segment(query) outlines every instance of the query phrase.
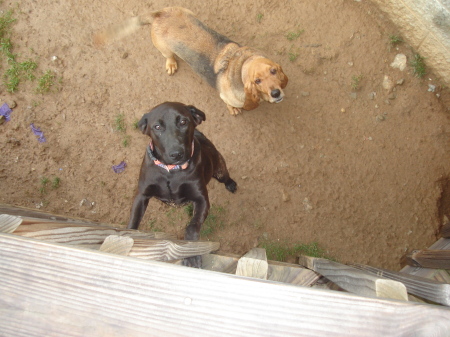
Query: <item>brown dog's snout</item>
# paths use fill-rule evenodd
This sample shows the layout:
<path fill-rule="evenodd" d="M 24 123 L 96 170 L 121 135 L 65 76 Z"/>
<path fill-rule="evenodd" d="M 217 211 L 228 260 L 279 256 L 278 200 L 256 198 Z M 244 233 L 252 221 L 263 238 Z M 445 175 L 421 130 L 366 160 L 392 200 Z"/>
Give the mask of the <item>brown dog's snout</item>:
<path fill-rule="evenodd" d="M 271 96 L 274 98 L 279 98 L 281 94 L 281 91 L 279 89 L 275 89 L 271 91 Z"/>

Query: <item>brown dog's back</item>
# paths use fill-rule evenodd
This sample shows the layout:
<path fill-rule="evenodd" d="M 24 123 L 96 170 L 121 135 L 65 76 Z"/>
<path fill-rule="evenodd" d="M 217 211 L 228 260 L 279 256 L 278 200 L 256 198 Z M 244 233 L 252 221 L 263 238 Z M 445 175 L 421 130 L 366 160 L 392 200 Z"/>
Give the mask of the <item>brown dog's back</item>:
<path fill-rule="evenodd" d="M 214 69 L 214 61 L 226 45 L 234 42 L 206 26 L 199 20 L 194 15 L 191 11 L 180 7 L 169 7 L 153 13 L 151 15 L 154 19 L 152 25 L 152 40 L 156 48 L 167 58 L 175 54 L 187 63 L 198 73 L 206 79 L 211 86 L 216 87 L 217 75 Z"/>

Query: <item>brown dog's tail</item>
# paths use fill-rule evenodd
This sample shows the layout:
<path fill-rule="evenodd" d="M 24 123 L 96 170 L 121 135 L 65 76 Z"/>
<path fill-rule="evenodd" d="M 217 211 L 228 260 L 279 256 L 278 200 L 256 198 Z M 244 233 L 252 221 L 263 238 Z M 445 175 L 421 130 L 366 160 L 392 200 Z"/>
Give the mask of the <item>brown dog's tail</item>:
<path fill-rule="evenodd" d="M 117 40 L 121 39 L 130 35 L 139 29 L 141 26 L 151 24 L 151 15 L 147 15 L 149 16 L 135 17 L 131 18 L 121 23 L 113 25 L 99 32 L 95 33 L 93 37 L 93 41 L 95 46 L 102 46 L 111 42 Z"/>

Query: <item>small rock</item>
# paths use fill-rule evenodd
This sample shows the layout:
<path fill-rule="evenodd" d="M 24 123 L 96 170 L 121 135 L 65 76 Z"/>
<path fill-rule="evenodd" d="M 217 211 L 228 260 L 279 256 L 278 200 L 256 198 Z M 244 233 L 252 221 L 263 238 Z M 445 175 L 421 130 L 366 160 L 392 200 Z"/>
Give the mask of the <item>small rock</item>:
<path fill-rule="evenodd" d="M 372 92 L 368 94 L 369 98 L 369 99 L 374 100 L 376 96 L 376 92 Z"/>
<path fill-rule="evenodd" d="M 286 202 L 290 200 L 290 196 L 285 192 L 287 191 L 282 190 L 282 198 L 283 202 Z"/>
<path fill-rule="evenodd" d="M 310 203 L 309 198 L 305 197 L 307 198 L 304 198 L 303 203 L 304 209 L 308 212 L 312 210 L 313 208 L 311 204 Z"/>
<path fill-rule="evenodd" d="M 436 86 L 431 84 L 428 84 L 428 88 L 429 86 L 428 91 L 429 92 L 435 92 Z"/>
<path fill-rule="evenodd" d="M 396 98 L 396 94 L 395 93 L 391 93 L 388 95 L 388 99 L 392 100 Z"/>
<path fill-rule="evenodd" d="M 301 95 L 304 97 L 306 97 L 310 95 L 310 93 L 308 92 L 303 92 L 302 90 Z"/>
<path fill-rule="evenodd" d="M 401 79 L 397 81 L 396 84 L 399 85 L 403 85 L 404 81 L 404 79 Z"/>
<path fill-rule="evenodd" d="M 122 59 L 126 59 L 129 55 L 128 52 L 124 52 L 126 53 L 123 53 L 121 57 Z"/>
<path fill-rule="evenodd" d="M 344 113 L 346 111 L 345 108 L 341 108 L 341 112 Z"/>
<path fill-rule="evenodd" d="M 389 91 L 394 87 L 394 83 L 393 83 L 392 79 L 389 78 L 389 76 L 385 75 L 382 83 L 383 88 Z"/>
<path fill-rule="evenodd" d="M 350 66 L 353 66 L 355 64 L 352 62 L 348 62 L 349 67 Z"/>
<path fill-rule="evenodd" d="M 10 101 L 8 105 L 10 109 L 15 109 L 13 108 L 17 107 L 17 105 L 16 101 Z"/>
<path fill-rule="evenodd" d="M 382 115 L 377 115 L 376 117 L 376 121 L 380 122 L 385 120 L 385 117 Z"/>
<path fill-rule="evenodd" d="M 406 56 L 403 54 L 397 54 L 395 57 L 394 61 L 389 65 L 394 68 L 398 68 L 401 72 L 402 71 L 406 68 L 407 60 Z"/>

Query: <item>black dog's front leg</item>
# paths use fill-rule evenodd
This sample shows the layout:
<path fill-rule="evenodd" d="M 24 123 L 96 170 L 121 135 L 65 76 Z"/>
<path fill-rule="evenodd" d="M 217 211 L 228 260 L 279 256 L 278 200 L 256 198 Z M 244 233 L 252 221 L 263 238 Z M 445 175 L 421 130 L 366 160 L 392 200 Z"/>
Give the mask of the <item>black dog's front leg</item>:
<path fill-rule="evenodd" d="M 184 240 L 195 241 L 199 239 L 201 227 L 205 220 L 208 214 L 210 206 L 208 198 L 200 200 L 194 202 L 193 213 L 193 217 L 190 222 L 186 229 Z M 201 268 L 202 264 L 201 256 L 194 256 L 183 260 L 183 265 L 197 268 Z"/>
<path fill-rule="evenodd" d="M 150 198 L 138 193 L 135 198 L 132 207 L 131 211 L 130 218 L 127 228 L 130 229 L 137 229 L 144 215 L 148 205 Z"/>

